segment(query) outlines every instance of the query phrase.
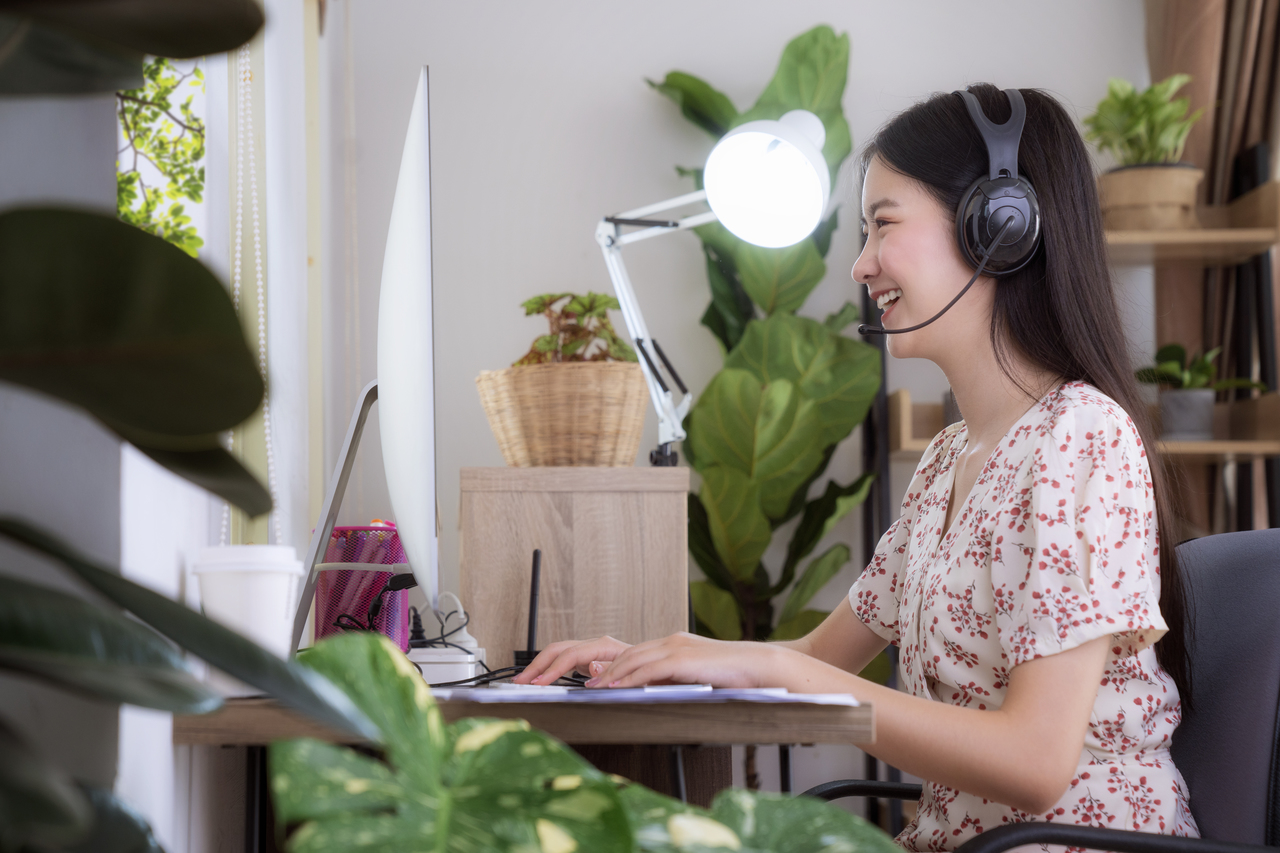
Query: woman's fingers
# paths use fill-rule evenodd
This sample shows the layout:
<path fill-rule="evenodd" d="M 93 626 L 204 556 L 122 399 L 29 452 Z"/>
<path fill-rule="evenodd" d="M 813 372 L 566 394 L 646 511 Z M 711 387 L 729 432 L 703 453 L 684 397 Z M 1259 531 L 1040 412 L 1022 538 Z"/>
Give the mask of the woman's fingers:
<path fill-rule="evenodd" d="M 512 680 L 516 683 L 530 683 L 534 677 L 543 672 L 556 661 L 563 652 L 577 644 L 573 641 L 561 641 L 548 646 L 539 653 L 531 663 L 526 666 L 524 670 L 516 675 Z"/>
<path fill-rule="evenodd" d="M 629 647 L 623 643 L 608 636 L 585 641 L 568 641 L 552 644 L 542 651 L 528 667 L 513 679 L 517 684 L 549 684 L 573 670 L 588 672 L 588 668 L 593 661 L 611 661 Z"/>

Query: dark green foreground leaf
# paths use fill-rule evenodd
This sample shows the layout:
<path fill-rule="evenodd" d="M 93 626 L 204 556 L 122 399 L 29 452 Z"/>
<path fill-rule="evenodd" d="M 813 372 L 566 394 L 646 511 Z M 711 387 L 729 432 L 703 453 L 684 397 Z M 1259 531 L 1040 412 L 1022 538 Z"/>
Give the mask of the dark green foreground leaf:
<path fill-rule="evenodd" d="M 83 40 L 67 33 L 8 11 L 0 2 L 0 95 L 88 94 L 134 88 L 142 83 L 142 53 L 115 45 Z"/>
<path fill-rule="evenodd" d="M 227 293 L 211 271 L 173 245 L 109 216 L 72 210 L 29 208 L 0 213 L 0 378 L 78 405 L 163 465 L 255 515 L 271 507 L 267 490 L 219 445 L 218 433 L 241 423 L 259 407 L 264 385 Z"/>
<path fill-rule="evenodd" d="M 241 635 L 163 596 L 98 566 L 52 535 L 13 517 L 0 517 L 0 535 L 25 545 L 59 562 L 96 590 L 183 647 L 219 669 L 275 697 L 282 703 L 330 727 L 358 738 L 378 740 L 379 731 L 339 689 L 315 672 L 294 662 L 281 660 Z"/>
<path fill-rule="evenodd" d="M 198 714 L 211 712 L 222 704 L 220 697 L 196 680 L 179 653 L 166 640 L 142 624 L 65 593 L 0 576 L 0 669 L 14 670 L 98 698 L 179 713 Z"/>
<path fill-rule="evenodd" d="M 253 0 L 97 0 L 76 2 L 40 0 L 0 0 L 0 9 L 32 15 L 46 23 L 99 40 L 108 41 L 141 53 L 176 58 L 192 58 L 231 50 L 249 41 L 265 25 L 261 4 Z"/>
<path fill-rule="evenodd" d="M 107 215 L 48 208 L 29 208 L 0 213 L 0 379 L 20 384 L 81 406 L 106 422 L 180 442 L 214 434 L 238 425 L 256 410 L 263 396 L 263 383 L 227 293 L 209 270 L 174 246 Z"/>
<path fill-rule="evenodd" d="M 28 845 L 63 845 L 77 841 L 88 831 L 93 819 L 93 810 L 71 778 L 57 766 L 33 750 L 0 720 L 0 851 L 13 851 Z"/>

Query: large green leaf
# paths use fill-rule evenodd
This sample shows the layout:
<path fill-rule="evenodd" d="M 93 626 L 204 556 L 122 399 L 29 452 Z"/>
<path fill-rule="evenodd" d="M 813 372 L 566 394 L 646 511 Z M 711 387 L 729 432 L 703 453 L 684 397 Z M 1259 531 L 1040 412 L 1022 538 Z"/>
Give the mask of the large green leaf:
<path fill-rule="evenodd" d="M 282 703 L 332 728 L 359 738 L 377 739 L 379 731 L 350 700 L 329 681 L 295 662 L 281 660 L 243 636 L 157 593 L 97 565 L 54 536 L 21 520 L 10 517 L 0 517 L 0 535 L 25 545 L 57 561 L 107 598 L 127 610 L 181 646 L 221 670 L 275 697 Z"/>
<path fill-rule="evenodd" d="M 80 842 L 63 848 L 63 853 L 164 853 L 145 818 L 105 789 L 83 787 L 94 813 L 92 829 Z"/>
<path fill-rule="evenodd" d="M 782 620 L 769 636 L 769 641 L 781 641 L 798 639 L 807 635 L 826 619 L 828 612 L 808 609 L 799 612 L 787 620 Z"/>
<path fill-rule="evenodd" d="M 166 640 L 142 624 L 68 594 L 0 576 L 0 669 L 15 670 L 94 697 L 179 713 L 200 714 L 214 710 L 222 704 L 219 696 L 196 680 L 179 653 Z"/>
<path fill-rule="evenodd" d="M 781 578 L 773 592 L 781 592 L 789 584 L 800 561 L 810 554 L 817 545 L 847 513 L 865 500 L 875 476 L 873 471 L 862 475 L 849 485 L 841 486 L 833 480 L 828 483 L 822 496 L 805 504 L 804 512 L 789 544 Z"/>
<path fill-rule="evenodd" d="M 179 58 L 192 58 L 231 50 L 250 40 L 264 24 L 262 8 L 255 0 L 55 0 L 0 0 L 0 12 L 11 15 L 28 16 L 41 23 L 56 27 L 90 41 L 117 45 L 137 53 Z"/>
<path fill-rule="evenodd" d="M 0 851 L 8 852 L 33 847 L 54 847 L 76 842 L 88 832 L 93 820 L 93 809 L 69 775 L 55 764 L 36 752 L 0 720 Z"/>
<path fill-rule="evenodd" d="M 580 850 L 631 851 L 630 827 L 614 782 L 567 748 L 519 720 L 468 719 L 445 727 L 423 679 L 391 642 L 375 634 L 355 633 L 324 640 L 307 653 L 304 661 L 340 684 L 383 728 L 388 765 L 339 747 L 308 740 L 273 743 L 270 754 L 270 782 L 280 823 L 306 822 L 288 840 L 289 853 L 327 853 L 408 849 L 444 853 L 471 851 Z"/>
<path fill-rule="evenodd" d="M 713 467 L 702 471 L 703 484 L 699 497 L 706 510 L 711 537 L 722 563 L 733 577 L 740 581 L 750 581 L 771 538 L 770 526 L 759 505 L 759 486 L 740 471 L 725 467 Z"/>
<path fill-rule="evenodd" d="M 672 99 L 680 108 L 685 117 L 717 139 L 730 129 L 731 124 L 738 113 L 736 108 L 727 96 L 715 89 L 703 80 L 683 72 L 674 71 L 667 74 L 663 82 L 647 81 L 651 87 Z"/>
<path fill-rule="evenodd" d="M 711 534 L 706 510 L 697 495 L 690 492 L 687 496 L 688 524 L 688 540 L 690 552 L 708 580 L 722 589 L 728 590 L 732 588 L 734 581 L 717 554 Z"/>
<path fill-rule="evenodd" d="M 143 53 L 99 41 L 86 41 L 10 11 L 0 1 L 0 95 L 21 95 L 86 94 L 131 89 L 142 85 Z M 60 5 L 46 1 L 43 6 Z"/>
<path fill-rule="evenodd" d="M 176 247 L 112 217 L 73 210 L 30 208 L 0 213 L 0 380 L 23 385 L 82 407 L 161 464 L 256 515 L 270 508 L 269 496 L 258 481 L 222 450 L 216 433 L 237 425 L 258 409 L 264 385 L 227 293 L 211 272 Z"/>
<path fill-rule="evenodd" d="M 742 638 L 741 614 L 735 598 L 733 594 L 705 581 L 690 582 L 690 595 L 696 617 L 712 631 L 712 636 L 718 639 L 736 641 Z"/>
<path fill-rule="evenodd" d="M 688 440 L 700 467 L 723 466 L 740 471 L 759 487 L 760 506 L 766 516 L 776 518 L 785 514 L 795 491 L 822 461 L 825 445 L 820 442 L 820 414 L 815 403 L 804 397 L 790 381 L 780 378 L 761 387 L 760 380 L 749 371 L 726 368 L 713 378 L 690 413 Z"/>
<path fill-rule="evenodd" d="M 759 247 L 740 240 L 717 221 L 694 229 L 706 247 L 718 257 L 731 259 L 742 289 L 766 314 L 789 313 L 797 310 L 825 275 L 826 266 L 813 240 L 803 240 L 793 246 L 777 249 Z"/>
<path fill-rule="evenodd" d="M 176 247 L 107 215 L 51 208 L 29 208 L 0 213 L 0 380 L 17 383 L 81 406 L 107 423 L 176 439 L 207 436 L 238 425 L 259 407 L 264 385 L 226 291 L 210 271 Z"/>
<path fill-rule="evenodd" d="M 774 76 L 753 107 L 735 119 L 733 126 L 760 119 L 776 119 L 792 109 L 805 109 L 814 113 L 823 121 L 826 132 L 823 154 L 830 170 L 833 187 L 841 163 L 852 149 L 852 141 L 841 103 L 847 80 L 850 53 L 848 34 L 837 36 L 829 26 L 820 25 L 792 40 L 785 48 Z"/>
<path fill-rule="evenodd" d="M 701 322 L 717 336 L 726 352 L 732 350 L 741 338 L 748 322 L 754 317 L 755 309 L 751 300 L 743 289 L 731 256 L 720 247 L 712 244 L 704 244 L 708 280 L 712 295 L 712 301 Z"/>
<path fill-rule="evenodd" d="M 809 564 L 800 575 L 779 616 L 779 623 L 786 623 L 797 615 L 819 590 L 849 562 L 851 554 L 847 545 L 841 543 L 833 546 Z"/>
<path fill-rule="evenodd" d="M 621 792 L 636 832 L 637 849 L 649 853 L 702 853 L 730 850 L 742 853 L 894 853 L 899 850 L 888 835 L 873 825 L 821 800 L 730 788 L 717 795 L 710 810 L 694 807 L 655 793 L 634 784 Z"/>
<path fill-rule="evenodd" d="M 804 396 L 816 403 L 820 421 L 820 443 L 824 446 L 842 441 L 864 419 L 874 399 L 880 380 L 880 354 L 876 347 L 838 335 L 818 321 L 787 315 L 775 315 L 763 320 L 750 323 L 739 346 L 727 357 L 725 367 L 751 371 L 763 384 L 784 378 L 796 384 Z"/>

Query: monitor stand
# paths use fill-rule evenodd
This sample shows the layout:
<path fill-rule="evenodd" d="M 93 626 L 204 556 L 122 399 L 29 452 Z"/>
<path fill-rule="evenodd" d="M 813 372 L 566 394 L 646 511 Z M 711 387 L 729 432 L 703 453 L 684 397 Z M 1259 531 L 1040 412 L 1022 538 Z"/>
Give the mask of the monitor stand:
<path fill-rule="evenodd" d="M 332 533 L 353 466 L 357 450 L 369 412 L 378 397 L 378 382 L 374 380 L 367 384 L 361 392 L 351 419 L 331 482 L 326 494 L 318 522 L 313 532 L 306 560 L 307 575 L 298 604 L 293 626 L 291 645 L 291 653 L 296 654 L 300 644 L 310 610 L 317 580 L 317 566 L 320 562 Z"/>

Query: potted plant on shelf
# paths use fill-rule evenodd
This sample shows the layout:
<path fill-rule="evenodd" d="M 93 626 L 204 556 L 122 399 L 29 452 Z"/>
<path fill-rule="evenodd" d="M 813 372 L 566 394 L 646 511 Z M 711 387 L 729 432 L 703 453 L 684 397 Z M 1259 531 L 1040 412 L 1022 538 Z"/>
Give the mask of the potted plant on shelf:
<path fill-rule="evenodd" d="M 1140 381 L 1161 386 L 1160 405 L 1161 437 L 1167 441 L 1204 441 L 1213 439 L 1213 415 L 1215 396 L 1218 391 L 1243 388 L 1257 388 L 1265 390 L 1265 385 L 1245 378 L 1231 378 L 1214 382 L 1212 363 L 1222 349 L 1216 348 L 1204 354 L 1188 358 L 1186 350 L 1181 344 L 1167 344 L 1157 351 L 1155 364 L 1138 370 L 1135 374 Z"/>
<path fill-rule="evenodd" d="M 1110 79 L 1107 96 L 1098 104 L 1095 112 L 1084 119 L 1086 139 L 1096 144 L 1100 151 L 1113 153 L 1120 165 L 1098 177 L 1099 193 L 1105 228 L 1117 230 L 1186 229 L 1200 227 L 1195 212 L 1197 186 L 1203 178 L 1203 171 L 1190 163 L 1179 162 L 1191 127 L 1202 117 L 1203 109 L 1188 116 L 1189 100 L 1172 96 L 1191 79 L 1189 75 L 1176 74 L 1139 92 L 1127 80 Z"/>
<path fill-rule="evenodd" d="M 514 467 L 566 466 L 632 466 L 639 448 L 647 398 L 647 387 L 633 348 L 615 332 L 607 312 L 620 306 L 615 298 L 605 294 L 550 293 L 523 302 L 526 316 L 541 314 L 548 319 L 550 331 L 534 340 L 529 352 L 504 371 L 483 371 L 476 381 L 487 418 L 507 464 Z"/>

